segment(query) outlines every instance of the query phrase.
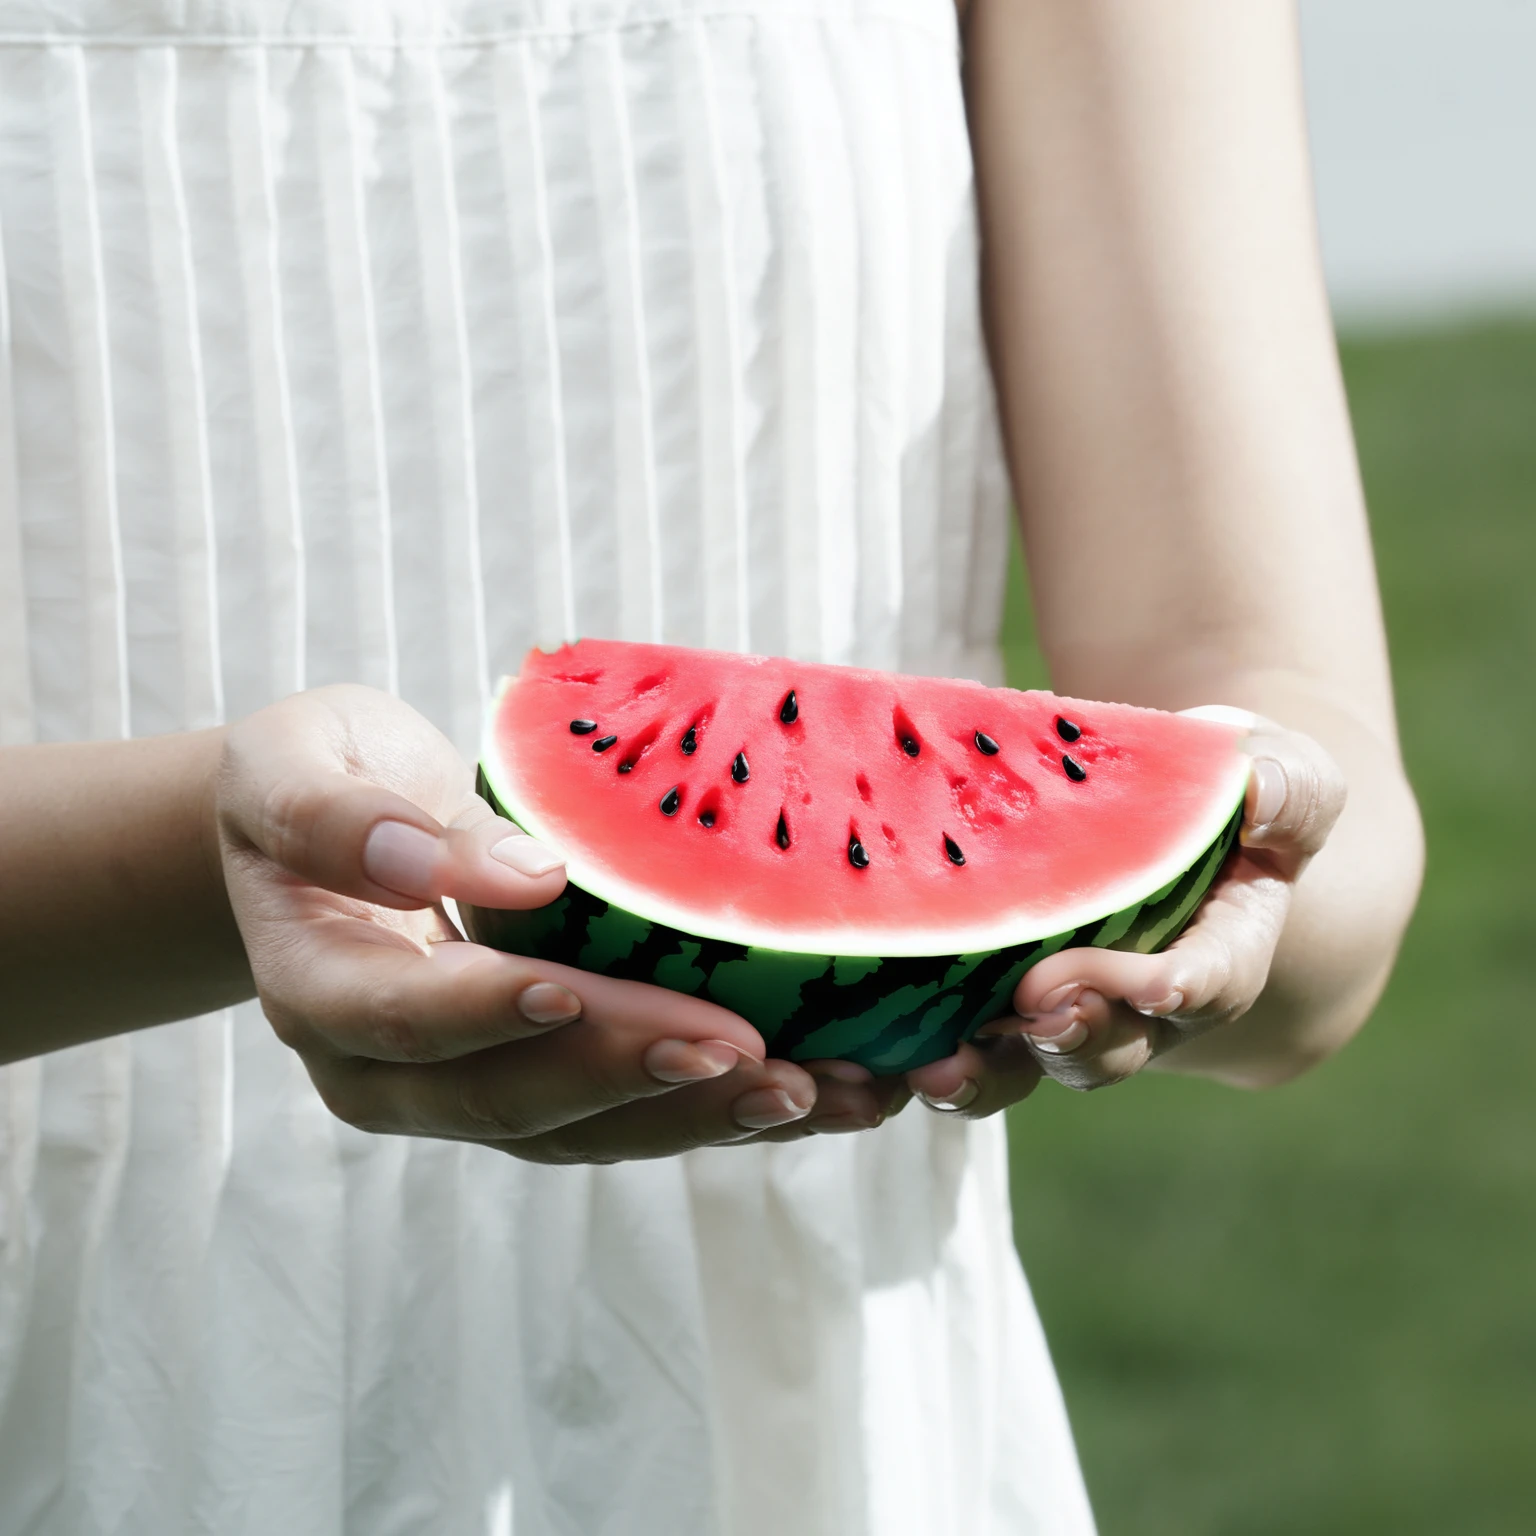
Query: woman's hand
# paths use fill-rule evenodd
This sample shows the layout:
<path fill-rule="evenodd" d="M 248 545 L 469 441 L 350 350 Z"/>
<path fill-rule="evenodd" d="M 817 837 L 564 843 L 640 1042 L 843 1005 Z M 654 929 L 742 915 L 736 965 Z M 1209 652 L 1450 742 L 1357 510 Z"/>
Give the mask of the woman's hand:
<path fill-rule="evenodd" d="M 1091 1089 L 1121 1081 L 1189 1040 L 1231 1023 L 1249 1011 L 1264 987 L 1298 879 L 1324 842 L 1343 808 L 1346 792 L 1343 776 L 1328 754 L 1309 737 L 1257 719 L 1248 747 L 1254 757 L 1240 841 L 1192 924 L 1167 950 L 1152 956 L 1084 947 L 1051 955 L 1027 972 L 1014 995 L 1014 1013 L 992 1023 L 955 1055 L 908 1074 L 908 1084 L 933 1107 L 978 1118 L 1026 1097 L 1043 1073 L 1075 1089 Z"/>
<path fill-rule="evenodd" d="M 461 941 L 440 908 L 442 897 L 507 908 L 539 907 L 558 897 L 566 879 L 558 853 L 512 829 L 474 794 L 471 770 L 446 739 L 418 714 L 386 694 L 349 686 L 315 690 L 267 708 L 230 728 L 217 778 L 216 812 L 225 878 L 264 1009 L 280 1039 L 300 1054 L 325 1103 L 341 1118 L 365 1130 L 476 1141 L 540 1162 L 599 1162 L 666 1155 L 695 1147 L 877 1122 L 882 1110 L 867 1073 L 846 1063 L 803 1066 L 766 1059 L 760 1035 L 736 1015 L 701 999 L 497 952 Z"/>

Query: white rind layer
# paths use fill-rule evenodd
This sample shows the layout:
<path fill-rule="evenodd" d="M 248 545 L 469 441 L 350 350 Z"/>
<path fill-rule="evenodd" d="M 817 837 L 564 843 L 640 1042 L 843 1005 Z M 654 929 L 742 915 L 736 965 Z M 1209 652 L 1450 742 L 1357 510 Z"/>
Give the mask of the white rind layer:
<path fill-rule="evenodd" d="M 493 794 L 519 827 L 564 855 L 568 880 L 598 898 L 644 918 L 697 937 L 796 954 L 883 958 L 978 954 L 1042 940 L 1097 922 L 1139 903 L 1183 874 L 1216 840 L 1243 801 L 1249 777 L 1249 758 L 1236 756 L 1219 796 L 1213 794 L 1208 812 L 1159 859 L 1086 901 L 1045 911 L 1018 909 L 988 924 L 959 927 L 932 928 L 921 933 L 902 933 L 845 925 L 808 929 L 733 920 L 728 913 L 684 907 L 618 876 L 585 855 L 562 846 L 562 838 L 508 785 L 495 742 L 495 723 L 501 711 L 494 705 L 488 712 L 480 762 Z M 518 679 L 508 676 L 500 680 L 494 697 L 497 704 Z"/>

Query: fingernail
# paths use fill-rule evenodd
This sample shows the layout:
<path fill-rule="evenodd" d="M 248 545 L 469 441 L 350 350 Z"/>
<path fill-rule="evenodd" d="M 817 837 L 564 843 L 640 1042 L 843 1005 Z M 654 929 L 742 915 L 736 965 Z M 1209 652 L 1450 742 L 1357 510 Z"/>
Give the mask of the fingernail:
<path fill-rule="evenodd" d="M 953 1113 L 964 1109 L 974 1102 L 979 1093 L 979 1085 L 975 1080 L 965 1079 L 959 1087 L 947 1095 L 932 1095 L 920 1091 L 918 1096 L 930 1109 L 944 1113 Z"/>
<path fill-rule="evenodd" d="M 853 1085 L 862 1085 L 870 1083 L 873 1079 L 873 1074 L 866 1068 L 856 1062 L 841 1060 L 829 1060 L 810 1064 L 802 1063 L 814 1077 L 825 1078 Z"/>
<path fill-rule="evenodd" d="M 573 1021 L 580 1016 L 582 1009 L 581 1001 L 565 987 L 552 983 L 535 983 L 525 988 L 518 996 L 517 1007 L 524 1018 L 533 1023 L 542 1024 L 555 1024 Z"/>
<path fill-rule="evenodd" d="M 1038 1049 L 1052 1055 L 1067 1054 L 1077 1049 L 1087 1040 L 1089 1032 L 1081 1022 L 1075 1019 L 1065 1028 L 1051 1035 L 1037 1035 L 1026 1029 L 1023 1036 Z"/>
<path fill-rule="evenodd" d="M 1288 791 L 1288 783 L 1283 767 L 1278 761 L 1267 758 L 1255 759 L 1252 770 L 1257 786 L 1249 831 L 1259 831 L 1267 827 L 1280 812 Z"/>
<path fill-rule="evenodd" d="M 663 1040 L 655 1043 L 644 1053 L 643 1064 L 651 1076 L 664 1083 L 679 1083 L 710 1080 L 731 1071 L 743 1057 L 729 1042 L 714 1040 L 691 1042 L 676 1040 Z"/>
<path fill-rule="evenodd" d="M 1083 984 L 1074 982 L 1062 985 L 1046 995 L 1037 1006 L 1035 1014 L 1047 1014 L 1064 1009 L 1077 1001 L 1083 989 Z"/>
<path fill-rule="evenodd" d="M 565 861 L 560 855 L 539 840 L 523 835 L 515 835 L 498 842 L 488 851 L 491 857 L 529 877 L 539 877 L 563 866 Z"/>
<path fill-rule="evenodd" d="M 790 1123 L 805 1118 L 811 1106 L 800 1107 L 784 1089 L 763 1088 L 744 1095 L 732 1105 L 732 1115 L 737 1124 L 749 1130 L 766 1129 Z"/>
<path fill-rule="evenodd" d="M 837 1114 L 815 1117 L 808 1122 L 808 1128 L 816 1133 L 825 1135 L 850 1134 L 877 1128 L 881 1122 L 880 1118 L 848 1112 Z"/>
<path fill-rule="evenodd" d="M 1135 1007 L 1137 1012 L 1148 1017 L 1159 1017 L 1176 1012 L 1183 1005 L 1184 999 L 1182 991 L 1175 989 L 1160 1001 L 1149 1005 Z"/>
<path fill-rule="evenodd" d="M 368 878 L 380 886 L 403 895 L 423 896 L 432 894 L 433 875 L 438 855 L 439 843 L 437 837 L 413 825 L 386 819 L 376 824 L 366 839 L 363 854 L 363 868 Z"/>

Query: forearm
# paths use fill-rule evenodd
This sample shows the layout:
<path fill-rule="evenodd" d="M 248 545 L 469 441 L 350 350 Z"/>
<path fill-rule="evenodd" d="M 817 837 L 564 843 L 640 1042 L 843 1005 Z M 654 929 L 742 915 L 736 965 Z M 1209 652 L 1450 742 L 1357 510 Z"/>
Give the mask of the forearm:
<path fill-rule="evenodd" d="M 967 78 L 983 220 L 988 331 L 1043 648 L 1059 691 L 1176 709 L 1202 703 L 1238 704 L 1317 738 L 1342 766 L 1350 800 L 1331 842 L 1302 878 L 1264 996 L 1248 1017 L 1168 1056 L 1165 1066 L 1254 1084 L 1286 1077 L 1335 1047 L 1364 1019 L 1384 981 L 1416 894 L 1421 853 L 1417 815 L 1398 760 L 1391 691 L 1367 528 L 1316 249 L 1292 14 L 1279 0 L 1229 6 L 1222 0 L 975 0 L 968 33 Z"/>
<path fill-rule="evenodd" d="M 224 888 L 213 821 L 211 789 L 224 734 L 217 730 L 132 741 L 51 745 L 0 749 L 0 1061 L 19 1059 L 90 1039 L 202 1013 L 253 995 L 252 981 Z"/>

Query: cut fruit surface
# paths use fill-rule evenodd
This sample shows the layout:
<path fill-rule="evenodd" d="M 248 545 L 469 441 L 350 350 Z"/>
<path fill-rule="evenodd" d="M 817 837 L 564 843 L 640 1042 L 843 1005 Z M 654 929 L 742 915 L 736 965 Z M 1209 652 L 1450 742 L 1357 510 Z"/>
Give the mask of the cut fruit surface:
<path fill-rule="evenodd" d="M 944 680 L 671 647 L 587 641 L 528 657 L 520 677 L 505 681 L 489 714 L 481 780 L 499 810 L 566 855 L 570 887 L 555 907 L 534 913 L 471 914 L 484 941 L 715 996 L 773 1034 L 792 1019 L 804 1042 L 859 1003 L 885 1028 L 898 1016 L 872 996 L 902 995 L 930 1054 L 944 1034 L 958 1038 L 1006 1004 L 1005 978 L 1068 941 L 1160 947 L 1187 921 L 1231 845 L 1249 772 L 1239 728 L 1147 710 Z M 719 974 L 738 950 L 746 971 Z M 770 968 L 785 978 L 778 990 L 765 984 Z"/>

